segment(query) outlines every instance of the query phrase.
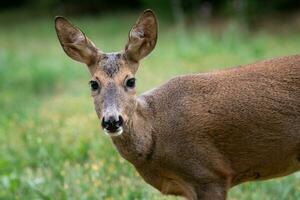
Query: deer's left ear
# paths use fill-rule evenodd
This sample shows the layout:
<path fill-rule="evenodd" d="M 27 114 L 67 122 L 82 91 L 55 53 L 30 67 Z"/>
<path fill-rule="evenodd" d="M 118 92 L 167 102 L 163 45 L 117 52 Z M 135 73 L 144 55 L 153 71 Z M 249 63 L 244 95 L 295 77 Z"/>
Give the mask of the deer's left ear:
<path fill-rule="evenodd" d="M 97 55 L 99 52 L 91 40 L 88 39 L 83 32 L 76 27 L 72 25 L 69 21 L 62 17 L 56 17 L 55 22 L 55 26 L 58 38 L 62 47 L 67 55 L 73 59 L 80 62 L 87 64 L 88 66 L 92 64 L 97 59 Z"/>
<path fill-rule="evenodd" d="M 154 48 L 156 44 L 157 38 L 157 21 L 154 12 L 151 10 L 145 10 L 141 16 L 139 18 L 136 23 L 132 28 L 129 33 L 129 37 L 128 42 L 125 48 L 125 52 L 128 58 L 136 62 L 137 62 L 150 53 Z"/>

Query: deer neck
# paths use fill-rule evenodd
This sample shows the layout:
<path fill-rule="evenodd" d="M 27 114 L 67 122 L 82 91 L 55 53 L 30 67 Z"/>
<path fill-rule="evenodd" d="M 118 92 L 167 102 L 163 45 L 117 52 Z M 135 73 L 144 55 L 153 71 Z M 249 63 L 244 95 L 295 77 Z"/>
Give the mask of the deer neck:
<path fill-rule="evenodd" d="M 121 135 L 116 137 L 112 137 L 112 141 L 117 148 L 120 154 L 126 159 L 136 165 L 141 164 L 147 161 L 151 160 L 155 147 L 155 132 L 152 125 L 155 117 L 149 102 L 143 97 L 138 97 L 136 107 L 133 112 L 132 116 L 128 121 L 125 127 L 124 126 L 124 131 Z"/>

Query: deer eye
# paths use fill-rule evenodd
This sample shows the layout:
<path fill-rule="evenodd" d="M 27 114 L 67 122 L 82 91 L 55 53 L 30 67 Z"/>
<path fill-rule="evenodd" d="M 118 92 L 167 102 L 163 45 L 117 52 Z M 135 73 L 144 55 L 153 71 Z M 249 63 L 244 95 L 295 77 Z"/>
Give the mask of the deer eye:
<path fill-rule="evenodd" d="M 127 80 L 126 83 L 126 87 L 130 88 L 134 88 L 135 87 L 135 83 L 136 79 L 135 78 L 131 78 Z"/>
<path fill-rule="evenodd" d="M 98 90 L 99 89 L 99 85 L 97 81 L 93 81 L 93 80 L 89 82 L 90 84 L 91 90 L 94 91 Z"/>

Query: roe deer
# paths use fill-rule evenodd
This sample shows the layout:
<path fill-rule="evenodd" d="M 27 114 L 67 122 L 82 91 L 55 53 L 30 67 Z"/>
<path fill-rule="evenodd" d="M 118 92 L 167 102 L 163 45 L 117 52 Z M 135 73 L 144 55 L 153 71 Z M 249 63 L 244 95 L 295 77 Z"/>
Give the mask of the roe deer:
<path fill-rule="evenodd" d="M 173 78 L 161 86 L 136 97 L 134 75 L 138 69 L 140 60 L 146 56 L 154 49 L 157 39 L 157 20 L 152 10 L 145 10 L 130 31 L 128 42 L 123 50 L 117 53 L 103 53 L 77 28 L 61 16 L 55 19 L 55 26 L 60 43 L 67 55 L 74 59 L 87 65 L 92 77 L 90 83 L 96 111 L 103 129 L 107 135 L 111 136 L 112 141 L 122 156 L 134 165 L 136 169 L 146 182 L 152 185 L 164 194 L 180 195 L 192 200 L 222 200 L 226 199 L 227 191 L 235 185 L 248 181 L 269 179 L 290 174 L 300 169 L 300 55 L 282 57 L 234 68 L 208 73 L 181 76 Z"/>

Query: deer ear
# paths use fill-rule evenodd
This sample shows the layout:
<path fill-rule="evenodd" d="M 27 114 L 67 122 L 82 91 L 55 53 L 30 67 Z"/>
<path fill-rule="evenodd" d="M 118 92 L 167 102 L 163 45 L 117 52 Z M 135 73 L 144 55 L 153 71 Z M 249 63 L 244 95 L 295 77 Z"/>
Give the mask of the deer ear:
<path fill-rule="evenodd" d="M 67 55 L 73 59 L 80 62 L 90 65 L 96 60 L 97 56 L 98 50 L 93 43 L 93 42 L 88 39 L 82 31 L 81 31 L 76 27 L 72 25 L 69 21 L 62 17 L 56 17 L 55 20 L 55 27 L 58 38 L 62 47 Z"/>
<path fill-rule="evenodd" d="M 136 23 L 132 28 L 129 33 L 129 37 L 128 42 L 125 48 L 125 52 L 128 58 L 132 60 L 137 62 L 150 53 L 154 48 L 156 44 L 157 38 L 157 21 L 155 15 L 153 11 L 148 9 L 144 11 L 142 15 L 139 18 Z"/>

